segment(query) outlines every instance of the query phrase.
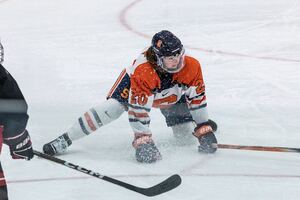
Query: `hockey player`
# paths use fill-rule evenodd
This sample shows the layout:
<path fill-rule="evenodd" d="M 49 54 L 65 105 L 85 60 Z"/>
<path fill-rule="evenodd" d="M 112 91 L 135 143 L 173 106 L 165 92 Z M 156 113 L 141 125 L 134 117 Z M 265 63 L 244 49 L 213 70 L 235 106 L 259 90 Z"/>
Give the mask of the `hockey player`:
<path fill-rule="evenodd" d="M 151 163 L 161 159 L 161 155 L 152 138 L 152 133 L 149 127 L 150 121 L 149 113 L 151 108 L 155 107 L 160 109 L 166 120 L 167 126 L 171 127 L 175 136 L 184 139 L 186 135 L 193 135 L 198 139 L 200 144 L 198 150 L 205 153 L 214 153 L 217 149 L 216 145 L 217 141 L 213 132 L 217 129 L 217 124 L 208 118 L 207 106 L 205 92 L 205 88 L 200 63 L 194 58 L 185 54 L 185 50 L 180 40 L 172 33 L 166 30 L 157 33 L 153 36 L 151 46 L 144 52 L 142 52 L 129 68 L 124 69 L 108 94 L 107 101 L 92 108 L 81 116 L 65 133 L 54 140 L 44 145 L 43 150 L 46 154 L 53 155 L 63 153 L 72 142 L 95 131 L 102 126 L 107 124 L 116 119 L 125 111 L 127 111 L 130 124 L 134 133 L 134 139 L 132 144 L 136 151 L 135 155 L 137 161 L 145 163 Z"/>
<path fill-rule="evenodd" d="M 13 159 L 23 159 L 30 160 L 33 156 L 33 152 L 30 137 L 26 128 L 28 118 L 27 111 L 27 105 L 25 100 L 16 82 L 12 76 L 8 73 L 2 65 L 4 58 L 4 52 L 2 44 L 0 42 L 0 155 L 1 153 L 2 142 L 8 145 L 10 149 L 10 153 Z M 0 200 L 6 200 L 8 199 L 6 183 L 0 161 Z"/>

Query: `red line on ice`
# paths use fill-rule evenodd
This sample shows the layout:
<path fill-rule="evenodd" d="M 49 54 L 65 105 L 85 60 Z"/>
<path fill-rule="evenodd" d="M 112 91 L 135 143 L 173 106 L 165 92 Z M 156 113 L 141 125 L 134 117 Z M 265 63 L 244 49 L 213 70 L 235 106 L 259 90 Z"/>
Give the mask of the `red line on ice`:
<path fill-rule="evenodd" d="M 231 56 L 241 57 L 248 58 L 260 59 L 267 60 L 281 61 L 290 62 L 300 62 L 300 60 L 298 59 L 283 58 L 270 56 L 260 56 L 244 54 L 231 52 L 225 52 L 227 51 L 209 49 L 194 47 L 190 46 L 186 46 L 186 48 L 187 48 L 198 51 L 209 53 Z M 135 34 L 145 38 L 150 38 L 152 37 L 144 33 L 133 28 L 129 23 L 127 19 L 127 15 L 130 9 L 132 9 L 134 6 L 143 1 L 144 0 L 135 0 L 123 8 L 120 13 L 119 16 L 120 23 L 129 31 Z"/>
<path fill-rule="evenodd" d="M 239 178 L 243 177 L 248 178 L 265 178 L 288 179 L 292 178 L 293 179 L 299 179 L 300 175 L 279 174 L 254 174 L 234 173 L 188 173 L 186 174 L 180 174 L 181 176 L 186 177 L 224 177 Z M 26 183 L 39 182 L 60 181 L 80 180 L 87 179 L 92 179 L 96 180 L 95 177 L 83 176 L 79 176 L 77 177 L 60 177 L 46 178 L 32 179 L 14 180 L 10 180 L 6 182 L 9 184 Z M 145 174 L 141 175 L 114 175 L 110 177 L 119 178 L 137 178 L 158 177 L 167 177 L 171 175 L 169 174 Z"/>

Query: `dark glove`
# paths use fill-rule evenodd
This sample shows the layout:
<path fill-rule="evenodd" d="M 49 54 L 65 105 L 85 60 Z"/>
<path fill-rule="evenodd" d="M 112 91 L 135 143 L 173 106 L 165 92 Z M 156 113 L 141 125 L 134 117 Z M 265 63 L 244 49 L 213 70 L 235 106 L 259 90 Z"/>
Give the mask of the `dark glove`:
<path fill-rule="evenodd" d="M 200 152 L 207 153 L 214 153 L 217 149 L 217 140 L 213 132 L 213 129 L 209 122 L 204 122 L 206 123 L 198 124 L 194 131 L 193 135 L 198 138 L 200 144 L 198 148 L 199 153 Z"/>
<path fill-rule="evenodd" d="M 10 153 L 13 159 L 24 159 L 29 160 L 34 157 L 31 140 L 27 130 L 24 130 L 22 133 L 14 137 L 6 138 L 4 138 L 4 142 L 8 145 L 10 149 Z"/>

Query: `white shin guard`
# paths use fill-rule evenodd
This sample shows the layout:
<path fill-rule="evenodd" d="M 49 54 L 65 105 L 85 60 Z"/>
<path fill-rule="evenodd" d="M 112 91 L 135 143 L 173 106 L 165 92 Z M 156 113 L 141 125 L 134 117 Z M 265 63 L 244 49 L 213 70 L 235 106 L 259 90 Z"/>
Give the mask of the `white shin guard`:
<path fill-rule="evenodd" d="M 125 110 L 124 106 L 116 100 L 114 99 L 108 99 L 108 100 L 91 108 L 80 117 L 79 117 L 78 121 L 73 124 L 67 131 L 68 135 L 72 141 L 80 138 L 90 134 L 91 133 L 95 131 L 102 126 L 107 124 L 115 120 L 121 116 L 121 115 Z"/>

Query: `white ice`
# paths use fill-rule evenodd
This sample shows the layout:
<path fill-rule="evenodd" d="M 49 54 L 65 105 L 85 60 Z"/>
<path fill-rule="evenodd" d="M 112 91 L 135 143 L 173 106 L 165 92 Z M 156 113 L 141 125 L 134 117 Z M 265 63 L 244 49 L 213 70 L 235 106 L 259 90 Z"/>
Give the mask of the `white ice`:
<path fill-rule="evenodd" d="M 219 129 L 216 134 L 219 143 L 232 144 L 300 147 L 300 68 L 300 0 L 212 0 L 208 1 L 192 0 L 181 1 L 177 0 L 43 0 L 0 0 L 0 36 L 5 49 L 5 66 L 18 81 L 28 102 L 30 118 L 28 125 L 35 149 L 41 150 L 43 144 L 57 137 L 85 111 L 92 106 L 104 100 L 110 88 L 123 68 L 131 64 L 134 58 L 148 45 L 153 34 L 163 29 L 170 30 L 180 37 L 190 54 L 198 58 L 202 64 L 207 90 L 208 105 L 210 117 L 218 123 Z M 151 114 L 152 120 L 151 125 L 155 140 L 163 155 L 163 160 L 155 164 L 140 164 L 135 161 L 133 149 L 131 145 L 133 135 L 126 114 L 119 119 L 86 138 L 74 142 L 67 153 L 60 158 L 117 179 L 142 187 L 149 187 L 176 173 L 181 175 L 183 182 L 177 189 L 151 199 L 176 200 L 221 200 L 298 200 L 300 195 L 300 153 L 281 153 L 228 150 L 220 149 L 215 155 L 202 155 L 197 152 L 197 142 L 189 146 L 179 146 L 175 144 L 171 129 L 167 128 L 163 118 L 158 110 L 153 110 Z M 4 146 L 1 159 L 8 183 L 10 200 L 63 200 L 67 199 L 104 200 L 138 200 L 149 198 L 98 179 L 48 161 L 36 158 L 31 161 L 15 160 L 10 159 L 8 147 Z"/>

